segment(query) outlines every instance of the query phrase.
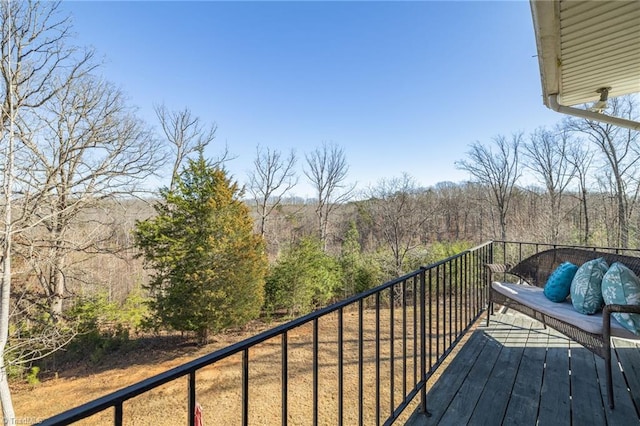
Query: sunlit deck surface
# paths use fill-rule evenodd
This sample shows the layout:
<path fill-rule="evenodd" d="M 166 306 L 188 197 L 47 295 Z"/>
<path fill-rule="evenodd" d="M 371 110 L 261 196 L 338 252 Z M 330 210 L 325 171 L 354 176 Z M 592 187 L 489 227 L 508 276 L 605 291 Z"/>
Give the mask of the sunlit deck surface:
<path fill-rule="evenodd" d="M 407 425 L 583 425 L 629 425 L 640 424 L 640 346 L 628 341 L 614 339 L 615 352 L 614 359 L 622 367 L 613 369 L 615 408 L 611 410 L 606 402 L 606 387 L 604 361 L 581 346 L 549 328 L 544 329 L 542 324 L 518 313 L 494 314 L 488 329 L 484 320 L 428 392 L 427 402 L 431 417 L 413 415 Z"/>

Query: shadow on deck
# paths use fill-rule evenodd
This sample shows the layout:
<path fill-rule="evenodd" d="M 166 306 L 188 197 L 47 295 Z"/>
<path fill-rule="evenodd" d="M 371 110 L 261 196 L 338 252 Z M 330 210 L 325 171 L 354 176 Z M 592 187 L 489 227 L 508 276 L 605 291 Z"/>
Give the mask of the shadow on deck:
<path fill-rule="evenodd" d="M 613 368 L 615 407 L 612 411 L 606 403 L 606 391 L 604 361 L 573 341 L 551 329 L 544 329 L 542 324 L 520 314 L 509 312 L 492 316 L 490 326 L 479 327 L 428 392 L 427 401 L 430 418 L 416 412 L 406 424 L 411 426 L 438 425 L 631 425 L 640 423 L 640 346 L 623 340 L 614 340 L 615 352 L 613 356 L 620 368 Z"/>

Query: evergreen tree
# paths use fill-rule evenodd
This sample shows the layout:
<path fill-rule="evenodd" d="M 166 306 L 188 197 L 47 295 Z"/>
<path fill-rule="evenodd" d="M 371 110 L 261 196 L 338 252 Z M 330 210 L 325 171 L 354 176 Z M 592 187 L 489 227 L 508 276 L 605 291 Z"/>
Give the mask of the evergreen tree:
<path fill-rule="evenodd" d="M 259 316 L 264 300 L 264 279 L 268 265 L 262 237 L 255 235 L 247 206 L 238 198 L 242 195 L 238 185 L 227 177 L 225 171 L 208 163 L 201 154 L 197 160 L 190 160 L 172 189 L 161 189 L 161 201 L 154 206 L 157 215 L 153 218 L 137 223 L 135 234 L 137 246 L 141 249 L 147 267 L 154 270 L 149 285 L 151 298 L 150 306 L 155 324 L 181 331 L 196 332 L 201 342 L 206 342 L 208 333 L 219 331 L 227 327 L 241 325 Z"/>

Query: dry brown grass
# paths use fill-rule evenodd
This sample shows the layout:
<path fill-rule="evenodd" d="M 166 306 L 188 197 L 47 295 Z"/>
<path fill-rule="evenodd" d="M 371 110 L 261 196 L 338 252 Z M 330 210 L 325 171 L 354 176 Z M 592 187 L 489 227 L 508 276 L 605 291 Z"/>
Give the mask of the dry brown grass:
<path fill-rule="evenodd" d="M 42 419 L 89 401 L 251 336 L 261 330 L 253 329 L 246 332 L 220 335 L 215 343 L 203 347 L 171 351 L 163 357 L 141 352 L 132 354 L 126 361 L 116 359 L 112 364 L 120 366 L 89 374 L 83 372 L 46 381 L 34 387 L 19 386 L 14 389 L 14 402 L 18 418 Z M 197 372 L 197 400 L 203 407 L 204 425 L 230 425 L 241 424 L 241 353 Z M 268 425 L 281 423 L 281 339 L 275 338 L 254 347 L 249 351 L 249 414 L 250 424 Z M 288 423 L 294 425 L 311 424 L 313 381 L 313 333 L 312 322 L 288 332 Z M 124 424 L 153 426 L 187 424 L 187 381 L 186 377 L 167 384 L 124 403 Z M 319 406 L 318 411 L 320 425 L 337 425 L 338 401 L 338 318 L 336 313 L 319 319 Z M 388 416 L 392 406 L 390 398 L 391 374 L 390 350 L 394 350 L 394 406 L 398 406 L 403 390 L 404 365 L 402 360 L 403 342 L 401 333 L 403 325 L 402 310 L 395 309 L 393 321 L 395 337 L 392 344 L 390 337 L 391 322 L 389 309 L 381 309 L 380 314 L 380 408 L 382 420 Z M 354 310 L 344 312 L 344 424 L 350 425 L 358 423 L 358 311 Z M 366 309 L 364 316 L 364 382 L 363 415 L 365 424 L 376 424 L 376 382 L 375 349 L 376 344 L 375 311 Z M 409 356 L 406 363 L 407 392 L 413 388 L 414 376 L 419 377 L 419 361 L 415 366 L 413 357 Z M 114 411 L 108 410 L 79 423 L 88 425 L 111 424 Z M 413 311 L 408 309 L 406 352 L 413 354 Z M 404 413 L 400 423 L 409 416 L 417 405 L 416 400 Z"/>

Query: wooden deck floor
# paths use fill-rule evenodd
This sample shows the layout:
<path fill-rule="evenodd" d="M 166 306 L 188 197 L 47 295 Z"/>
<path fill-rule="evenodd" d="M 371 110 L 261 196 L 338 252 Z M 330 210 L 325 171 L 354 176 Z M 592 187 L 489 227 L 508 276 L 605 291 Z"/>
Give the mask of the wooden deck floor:
<path fill-rule="evenodd" d="M 488 328 L 484 325 L 475 331 L 428 393 L 427 402 L 430 418 L 416 413 L 406 424 L 411 426 L 434 425 L 577 425 L 640 425 L 640 346 L 616 339 L 614 359 L 620 362 L 621 368 L 613 368 L 615 409 L 611 410 L 606 403 L 606 393 L 604 361 L 581 346 L 551 329 L 544 329 L 540 323 L 520 314 L 508 312 L 494 315 Z"/>

